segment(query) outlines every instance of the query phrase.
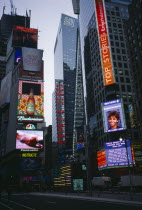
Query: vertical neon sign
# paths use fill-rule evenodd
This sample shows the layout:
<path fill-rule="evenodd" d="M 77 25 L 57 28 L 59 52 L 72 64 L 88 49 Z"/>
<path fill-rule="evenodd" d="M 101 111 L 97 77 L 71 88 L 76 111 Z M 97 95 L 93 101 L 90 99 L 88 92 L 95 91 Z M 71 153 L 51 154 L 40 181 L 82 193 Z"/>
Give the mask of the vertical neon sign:
<path fill-rule="evenodd" d="M 110 47 L 109 40 L 107 25 L 107 23 L 105 13 L 104 4 L 104 0 L 94 0 L 95 2 L 95 10 L 97 23 L 98 33 L 100 49 L 100 53 L 102 65 L 102 70 L 104 82 L 105 87 L 107 85 L 109 85 L 114 84 L 115 82 L 113 70 L 113 66 L 112 63 Z"/>

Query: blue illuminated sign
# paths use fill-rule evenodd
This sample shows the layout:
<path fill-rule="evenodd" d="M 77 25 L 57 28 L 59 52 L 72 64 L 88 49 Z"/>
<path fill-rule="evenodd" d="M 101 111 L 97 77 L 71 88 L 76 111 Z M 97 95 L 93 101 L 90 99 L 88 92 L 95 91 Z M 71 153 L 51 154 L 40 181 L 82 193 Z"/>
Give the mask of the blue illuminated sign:
<path fill-rule="evenodd" d="M 126 141 L 122 140 L 124 141 L 120 141 L 108 142 L 104 143 L 104 145 L 106 152 L 106 160 L 107 166 L 105 167 L 120 166 L 124 166 L 128 165 L 128 161 L 129 161 L 129 165 L 133 165 L 134 163 L 132 159 L 132 153 L 130 144 L 130 140 L 124 140 Z"/>

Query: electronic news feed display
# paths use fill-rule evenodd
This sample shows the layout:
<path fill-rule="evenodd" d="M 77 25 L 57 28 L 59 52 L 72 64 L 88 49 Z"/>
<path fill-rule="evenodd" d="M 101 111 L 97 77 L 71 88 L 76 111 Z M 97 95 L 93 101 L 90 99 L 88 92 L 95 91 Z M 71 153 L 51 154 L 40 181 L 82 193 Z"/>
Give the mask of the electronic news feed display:
<path fill-rule="evenodd" d="M 132 147 L 131 149 L 130 140 L 128 139 L 122 141 L 106 142 L 104 144 L 105 149 L 106 153 L 106 161 L 107 165 L 106 167 L 120 166 L 124 166 L 133 165 L 135 163 L 134 158 L 134 153 Z"/>
<path fill-rule="evenodd" d="M 104 143 L 104 147 L 105 149 L 98 152 L 97 155 L 98 167 L 99 169 L 104 168 L 125 167 L 127 167 L 129 164 L 130 166 L 135 164 L 134 151 L 130 144 L 130 140 L 125 140 L 127 141 L 122 140 L 124 141 L 120 141 L 108 142 Z"/>
<path fill-rule="evenodd" d="M 28 122 L 32 123 L 37 122 L 43 122 L 44 114 L 44 84 L 43 82 L 39 82 L 25 81 L 20 80 L 19 83 L 18 99 L 17 116 L 17 121 L 20 122 Z"/>
<path fill-rule="evenodd" d="M 115 80 L 113 68 L 113 64 L 112 60 L 110 44 L 109 39 L 109 33 L 107 23 L 107 18 L 105 12 L 104 0 L 94 0 L 95 6 L 95 11 L 97 23 L 98 37 L 99 38 L 100 52 L 102 67 L 102 72 L 105 86 L 110 85 L 115 83 Z"/>
<path fill-rule="evenodd" d="M 38 150 L 43 149 L 43 130 L 17 130 L 16 135 L 16 149 L 26 150 L 27 148 L 28 152 L 30 150 L 35 150 L 33 149 Z"/>
<path fill-rule="evenodd" d="M 104 121 L 104 132 L 109 132 L 118 131 L 126 129 L 125 116 L 124 118 L 123 104 L 121 99 L 117 99 L 115 100 L 104 102 L 102 103 L 103 123 Z"/>
<path fill-rule="evenodd" d="M 37 48 L 38 34 L 38 29 L 30 28 L 23 27 L 19 26 L 14 26 L 13 29 L 13 35 L 12 46 L 15 47 L 26 47 Z"/>

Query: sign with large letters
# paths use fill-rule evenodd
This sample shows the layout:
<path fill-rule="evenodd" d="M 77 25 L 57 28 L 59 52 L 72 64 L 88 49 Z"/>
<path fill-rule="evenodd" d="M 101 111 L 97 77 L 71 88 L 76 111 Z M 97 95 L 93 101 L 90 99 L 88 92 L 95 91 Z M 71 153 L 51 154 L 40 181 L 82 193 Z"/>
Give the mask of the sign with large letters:
<path fill-rule="evenodd" d="M 111 52 L 109 40 L 109 36 L 108 32 L 107 21 L 105 13 L 104 0 L 94 0 L 95 4 L 95 11 L 97 23 L 98 35 L 99 40 L 100 52 L 102 67 L 102 71 L 103 75 L 104 83 L 105 86 L 110 85 L 115 83 L 115 81 L 113 69 L 113 65 L 111 56 Z"/>

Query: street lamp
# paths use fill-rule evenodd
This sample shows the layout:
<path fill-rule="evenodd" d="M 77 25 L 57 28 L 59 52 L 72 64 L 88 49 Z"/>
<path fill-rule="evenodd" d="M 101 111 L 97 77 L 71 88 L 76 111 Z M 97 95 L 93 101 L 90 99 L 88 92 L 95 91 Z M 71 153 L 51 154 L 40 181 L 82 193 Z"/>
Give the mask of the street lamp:
<path fill-rule="evenodd" d="M 130 200 L 133 200 L 132 191 L 133 193 L 133 189 L 132 185 L 133 187 L 131 172 L 130 168 L 130 164 L 128 152 L 127 141 L 123 136 L 123 138 L 121 137 L 119 138 L 120 142 L 123 142 L 124 140 L 126 150 L 126 154 L 128 165 L 129 178 L 130 184 L 129 182 L 130 186 L 130 190 L 129 192 L 130 198 Z"/>

